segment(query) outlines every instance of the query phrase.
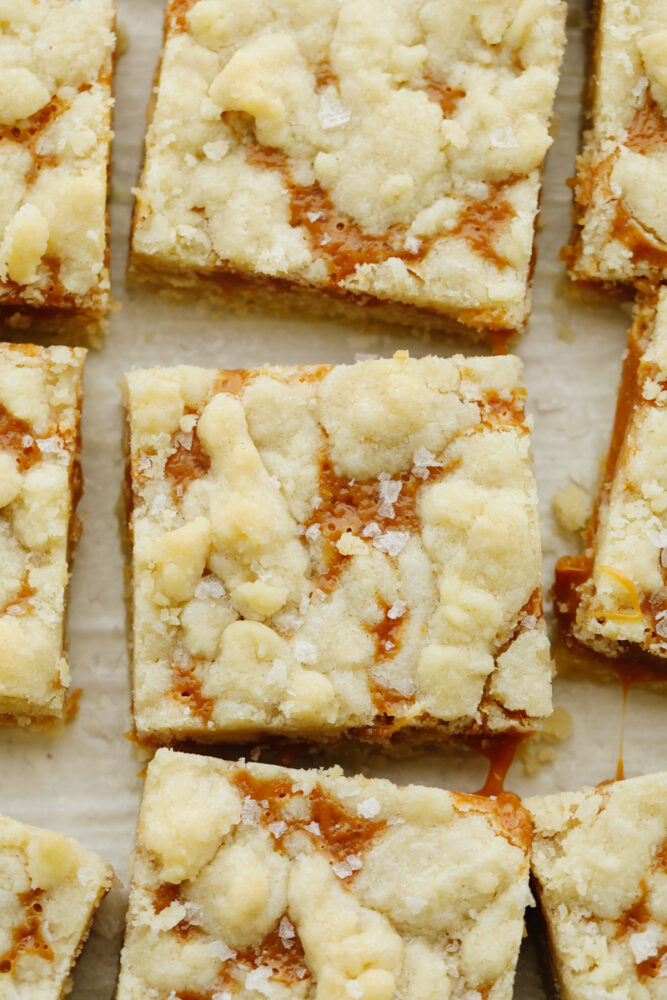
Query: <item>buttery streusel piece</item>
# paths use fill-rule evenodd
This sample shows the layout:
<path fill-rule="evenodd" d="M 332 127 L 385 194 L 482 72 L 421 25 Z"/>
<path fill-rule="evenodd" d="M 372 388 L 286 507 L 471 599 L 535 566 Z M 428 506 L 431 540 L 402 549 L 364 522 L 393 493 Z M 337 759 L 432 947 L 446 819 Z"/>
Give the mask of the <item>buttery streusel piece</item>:
<path fill-rule="evenodd" d="M 79 526 L 74 514 L 80 491 L 79 438 L 82 375 L 85 353 L 83 349 L 0 344 L 0 587 L 0 721 L 11 719 L 24 723 L 62 715 L 69 674 L 64 654 L 64 621 L 69 559 Z"/>
<path fill-rule="evenodd" d="M 131 372 L 126 383 L 129 436 L 130 526 L 133 542 L 134 714 L 139 737 L 161 743 L 190 738 L 207 741 L 251 740 L 264 734 L 327 740 L 348 732 L 372 740 L 388 738 L 398 729 L 407 740 L 528 728 L 551 710 L 551 663 L 542 615 L 540 540 L 520 363 L 516 357 L 411 359 L 405 354 L 338 367 L 264 368 L 233 372 L 184 367 Z"/>
<path fill-rule="evenodd" d="M 517 798 L 507 792 L 496 800 L 416 786 L 400 788 L 385 780 L 343 777 L 341 770 L 290 770 L 274 766 L 233 763 L 160 749 L 148 768 L 131 876 L 130 902 L 117 1000 L 195 996 L 200 1000 L 266 997 L 276 1000 L 389 1000 L 397 996 L 409 1000 L 510 1000 L 527 901 L 531 822 Z"/>
<path fill-rule="evenodd" d="M 526 801 L 535 826 L 531 864 L 536 891 L 544 920 L 558 996 L 565 1000 L 663 1000 L 667 975 L 667 774 L 661 773 Z"/>
<path fill-rule="evenodd" d="M 104 323 L 109 307 L 108 234 L 106 203 L 111 127 L 111 82 L 115 41 L 113 0 L 15 0 L 0 7 L 0 63 L 3 72 L 0 99 L 0 325 L 36 328 L 52 333 L 91 335 Z"/>
<path fill-rule="evenodd" d="M 667 664 L 667 295 L 666 289 L 639 302 L 629 338 L 620 385 L 617 409 L 606 467 L 587 534 L 584 554 L 560 559 L 556 569 L 555 604 L 567 638 L 584 644 L 608 656 L 627 658 L 634 663 L 659 657 Z"/>
<path fill-rule="evenodd" d="M 663 6 L 653 0 L 597 0 L 598 22 L 590 70 L 589 97 L 590 128 L 584 133 L 583 148 L 578 160 L 575 188 L 575 223 L 569 256 L 569 273 L 575 280 L 629 283 L 643 277 L 662 280 L 667 272 L 667 60 L 667 19 Z"/>
<path fill-rule="evenodd" d="M 95 910 L 111 886 L 113 874 L 111 866 L 67 837 L 0 816 L 0 996 L 5 1000 L 61 1000 L 72 988 L 70 972 L 87 937 Z"/>
<path fill-rule="evenodd" d="M 136 278 L 183 287 L 202 284 L 211 294 L 241 292 L 253 302 L 261 292 L 273 307 L 281 290 L 328 313 L 337 307 L 359 320 L 365 310 L 393 321 L 503 331 L 521 329 L 529 312 L 529 285 L 541 166 L 551 141 L 548 130 L 564 41 L 565 4 L 557 0 L 482 0 L 470 6 L 454 0 L 202 0 L 173 0 L 167 5 L 165 44 L 134 217 L 131 270 Z"/>

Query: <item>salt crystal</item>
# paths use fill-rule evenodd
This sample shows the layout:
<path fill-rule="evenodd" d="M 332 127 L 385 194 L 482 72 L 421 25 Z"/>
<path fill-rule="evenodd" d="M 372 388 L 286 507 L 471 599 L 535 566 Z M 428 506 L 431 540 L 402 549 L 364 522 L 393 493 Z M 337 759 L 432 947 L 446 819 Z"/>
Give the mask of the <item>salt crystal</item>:
<path fill-rule="evenodd" d="M 305 830 L 317 836 L 321 836 L 321 831 L 320 827 L 318 823 L 312 820 L 305 828 Z"/>
<path fill-rule="evenodd" d="M 204 918 L 204 908 L 199 904 L 193 903 L 188 901 L 184 904 L 188 921 L 191 924 L 195 926 L 201 926 Z"/>
<path fill-rule="evenodd" d="M 312 524 L 305 532 L 305 537 L 311 542 L 315 542 L 319 538 L 321 531 L 320 526 L 316 524 Z"/>
<path fill-rule="evenodd" d="M 408 895 L 405 899 L 406 904 L 411 913 L 416 914 L 420 913 L 426 906 L 427 902 L 423 897 Z"/>
<path fill-rule="evenodd" d="M 364 995 L 363 987 L 355 980 L 348 980 L 346 987 L 347 994 L 354 1000 L 360 1000 Z"/>
<path fill-rule="evenodd" d="M 655 629 L 657 634 L 662 638 L 667 639 L 667 612 L 664 612 L 657 616 L 656 615 L 655 625 Z"/>
<path fill-rule="evenodd" d="M 392 642 L 388 640 L 386 640 L 383 645 L 384 645 L 384 650 L 389 651 L 394 648 L 395 644 Z"/>
<path fill-rule="evenodd" d="M 187 433 L 181 432 L 176 434 L 174 439 L 175 443 L 181 447 L 186 450 L 191 450 L 192 446 L 193 438 L 192 432 Z"/>
<path fill-rule="evenodd" d="M 318 116 L 322 130 L 328 130 L 340 127 L 348 123 L 350 119 L 350 111 L 344 107 L 340 101 L 335 101 L 328 98 L 324 95 L 320 96 L 320 105 L 318 111 Z"/>
<path fill-rule="evenodd" d="M 387 617 L 392 620 L 394 619 L 401 618 L 405 613 L 407 609 L 407 605 L 402 600 L 398 600 L 391 606 L 387 612 Z"/>
<path fill-rule="evenodd" d="M 520 624 L 523 629 L 530 630 L 535 629 L 537 624 L 537 620 L 536 616 L 532 615 L 526 615 L 521 619 Z"/>
<path fill-rule="evenodd" d="M 225 590 L 224 586 L 217 576 L 212 574 L 203 578 L 196 587 L 194 594 L 195 598 L 199 600 L 205 600 L 210 598 L 215 599 L 225 596 Z"/>
<path fill-rule="evenodd" d="M 293 645 L 294 655 L 299 663 L 311 665 L 315 663 L 317 658 L 317 652 L 315 647 L 311 642 L 300 639 L 295 639 Z"/>
<path fill-rule="evenodd" d="M 435 455 L 423 446 L 419 446 L 414 453 L 413 458 L 413 465 L 419 467 L 440 467 L 441 463 L 435 462 Z"/>
<path fill-rule="evenodd" d="M 248 973 L 245 979 L 245 988 L 248 990 L 254 990 L 264 996 L 269 997 L 275 992 L 269 982 L 273 975 L 273 969 L 269 966 L 259 966 L 258 968 Z"/>
<path fill-rule="evenodd" d="M 413 236 L 408 236 L 405 240 L 404 245 L 405 249 L 408 253 L 415 254 L 419 252 L 421 245 L 421 241 L 417 238 Z"/>
<path fill-rule="evenodd" d="M 322 504 L 322 498 L 318 496 L 314 496 L 311 501 L 311 507 L 315 510 L 319 509 Z"/>
<path fill-rule="evenodd" d="M 361 534 L 365 537 L 375 538 L 381 534 L 381 529 L 375 522 L 371 522 L 365 526 Z"/>
<path fill-rule="evenodd" d="M 235 958 L 236 958 L 236 952 L 231 949 L 222 941 L 215 941 L 208 944 L 209 951 L 222 962 L 226 962 Z"/>
<path fill-rule="evenodd" d="M 52 454 L 57 453 L 60 449 L 60 443 L 58 437 L 52 437 L 50 438 L 44 439 L 39 442 L 39 447 L 41 452 L 47 454 Z"/>
<path fill-rule="evenodd" d="M 253 825 L 258 821 L 262 811 L 258 803 L 249 796 L 246 796 L 242 804 L 241 817 L 242 824 Z"/>
<path fill-rule="evenodd" d="M 323 212 L 306 212 L 306 216 L 311 223 L 313 223 L 323 218 Z"/>
<path fill-rule="evenodd" d="M 326 246 L 327 244 L 331 242 L 331 237 L 326 233 L 325 233 L 320 241 L 320 245 L 322 246 Z"/>
<path fill-rule="evenodd" d="M 303 617 L 306 613 L 310 603 L 310 596 L 304 595 L 301 600 L 299 607 L 299 614 Z"/>
<path fill-rule="evenodd" d="M 232 995 L 230 991 L 224 990 L 226 991 L 217 991 L 211 995 L 211 1000 L 233 1000 Z"/>
<path fill-rule="evenodd" d="M 284 947 L 289 948 L 294 947 L 295 929 L 288 917 L 283 916 L 279 925 L 279 935 Z"/>
<path fill-rule="evenodd" d="M 278 839 L 285 833 L 287 829 L 287 825 L 284 821 L 280 820 L 272 823 L 268 825 L 268 829 L 271 834 L 274 838 Z"/>
<path fill-rule="evenodd" d="M 357 806 L 357 815 L 362 818 L 371 819 L 379 814 L 381 807 L 379 802 L 376 798 L 372 796 L 360 802 Z"/>
<path fill-rule="evenodd" d="M 350 854 L 346 859 L 347 862 L 352 871 L 359 871 L 362 867 L 362 860 L 360 855 L 356 854 Z"/>
<path fill-rule="evenodd" d="M 395 518 L 394 504 L 399 497 L 403 484 L 399 481 L 394 481 L 387 479 L 381 479 L 379 483 L 379 495 L 380 501 L 378 505 L 378 515 L 384 517 L 391 519 Z"/>
<path fill-rule="evenodd" d="M 387 554 L 391 557 L 395 557 L 404 549 L 408 542 L 410 537 L 409 532 L 395 531 L 390 530 L 373 538 L 372 544 L 377 549 Z"/>
<path fill-rule="evenodd" d="M 34 444 L 34 440 L 33 436 L 27 434 L 22 436 L 21 442 L 21 446 L 25 449 L 30 448 Z"/>
<path fill-rule="evenodd" d="M 354 871 L 346 860 L 341 862 L 336 862 L 333 866 L 333 870 L 336 875 L 337 876 L 342 879 L 351 877 Z"/>

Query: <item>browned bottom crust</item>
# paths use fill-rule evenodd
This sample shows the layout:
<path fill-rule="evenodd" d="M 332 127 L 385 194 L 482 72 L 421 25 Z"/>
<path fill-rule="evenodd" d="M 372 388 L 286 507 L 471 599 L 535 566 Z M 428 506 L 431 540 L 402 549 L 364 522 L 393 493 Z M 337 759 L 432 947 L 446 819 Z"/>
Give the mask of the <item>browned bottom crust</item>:
<path fill-rule="evenodd" d="M 524 329 L 510 329 L 496 310 L 465 311 L 458 315 L 422 308 L 408 304 L 384 301 L 370 295 L 327 289 L 319 289 L 287 280 L 258 276 L 250 278 L 230 270 L 213 273 L 156 267 L 149 258 L 133 252 L 128 269 L 127 278 L 129 284 L 148 286 L 179 298 L 191 297 L 194 292 L 203 293 L 213 303 L 223 304 L 236 312 L 259 308 L 282 314 L 300 314 L 342 320 L 367 327 L 381 324 L 411 328 L 417 333 L 426 334 L 433 333 L 463 335 L 469 340 L 490 341 L 497 347 L 506 347 L 508 341 Z"/>
<path fill-rule="evenodd" d="M 528 932 L 536 947 L 539 963 L 541 977 L 545 992 L 551 1000 L 564 1000 L 565 996 L 555 957 L 555 951 L 552 937 L 547 919 L 542 906 L 539 886 L 535 879 L 531 877 L 531 889 L 536 901 L 536 907 L 529 907 L 526 911 L 526 923 Z"/>
<path fill-rule="evenodd" d="M 10 342 L 23 342 L 27 339 L 48 344 L 56 343 L 76 347 L 101 348 L 108 330 L 109 320 L 108 311 L 93 309 L 40 308 L 22 305 L 18 306 L 0 304 L 0 338 Z"/>

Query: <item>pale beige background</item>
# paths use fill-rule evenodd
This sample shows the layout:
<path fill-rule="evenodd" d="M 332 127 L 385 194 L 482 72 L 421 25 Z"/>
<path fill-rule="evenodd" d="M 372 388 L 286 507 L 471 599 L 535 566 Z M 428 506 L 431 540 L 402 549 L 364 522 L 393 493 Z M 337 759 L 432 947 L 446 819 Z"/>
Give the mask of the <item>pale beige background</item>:
<path fill-rule="evenodd" d="M 70 629 L 73 685 L 84 689 L 80 713 L 61 741 L 12 731 L 0 734 L 0 808 L 3 813 L 60 830 L 109 858 L 125 882 L 141 788 L 137 774 L 142 765 L 123 733 L 129 729 L 123 567 L 118 512 L 122 476 L 121 413 L 117 381 L 129 367 L 186 362 L 232 368 L 263 363 L 350 362 L 358 351 L 388 355 L 400 347 L 422 355 L 429 347 L 405 334 L 368 335 L 331 323 L 226 315 L 213 317 L 202 307 L 175 306 L 153 295 L 125 291 L 124 272 L 133 186 L 140 162 L 145 108 L 160 47 L 163 0 L 119 0 L 121 27 L 130 45 L 118 62 L 112 220 L 114 297 L 120 304 L 105 349 L 90 356 L 87 366 L 83 432 L 86 487 L 81 507 L 85 527 L 74 569 Z M 518 351 L 525 360 L 530 410 L 535 419 L 534 450 L 543 521 L 546 588 L 550 586 L 555 558 L 576 544 L 557 533 L 551 514 L 551 496 L 573 479 L 590 489 L 607 443 L 629 312 L 615 303 L 584 307 L 569 301 L 558 251 L 569 232 L 570 194 L 564 180 L 573 173 L 585 55 L 582 33 L 582 0 L 571 0 L 567 51 L 557 106 L 556 137 L 546 171 L 532 320 Z M 571 713 L 574 729 L 571 739 L 559 746 L 555 762 L 530 779 L 516 763 L 507 784 L 522 795 L 553 792 L 614 776 L 621 720 L 620 687 L 559 678 L 554 699 Z M 76 975 L 75 1000 L 110 1000 L 113 994 L 122 930 L 125 892 L 116 890 L 104 904 Z M 637 690 L 631 693 L 625 723 L 625 763 L 628 776 L 667 767 L 667 746 L 663 735 L 665 703 L 659 696 Z M 398 762 L 366 761 L 365 772 L 471 791 L 480 785 L 485 766 L 478 756 L 426 753 Z M 543 1000 L 533 952 L 529 943 L 524 947 L 516 989 L 517 1000 Z M 429 349 L 444 354 L 470 347 L 434 339 Z"/>

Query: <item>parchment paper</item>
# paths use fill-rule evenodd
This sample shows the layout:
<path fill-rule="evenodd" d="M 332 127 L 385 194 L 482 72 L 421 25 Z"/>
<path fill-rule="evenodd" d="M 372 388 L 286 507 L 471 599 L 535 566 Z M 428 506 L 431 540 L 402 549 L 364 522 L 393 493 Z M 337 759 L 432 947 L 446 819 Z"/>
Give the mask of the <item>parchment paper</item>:
<path fill-rule="evenodd" d="M 273 363 L 351 362 L 357 352 L 388 355 L 403 347 L 415 354 L 477 351 L 463 341 L 433 340 L 429 346 L 405 333 L 370 334 L 332 323 L 210 313 L 205 306 L 175 305 L 151 293 L 129 291 L 123 286 L 133 185 L 136 181 L 141 155 L 146 107 L 161 43 L 163 0 L 119 0 L 119 23 L 128 44 L 117 70 L 112 213 L 112 279 L 114 299 L 120 304 L 104 349 L 88 356 L 83 424 L 85 492 L 80 508 L 85 528 L 74 566 L 69 631 L 73 687 L 84 688 L 79 715 L 60 740 L 11 730 L 0 733 L 0 812 L 64 832 L 111 860 L 125 885 L 141 790 L 141 758 L 123 735 L 130 728 L 122 548 L 118 514 L 122 476 L 122 425 L 118 380 L 129 367 L 182 362 L 231 368 Z M 558 254 L 569 234 L 571 195 L 564 181 L 574 173 L 585 57 L 583 33 L 584 0 L 570 0 L 568 44 L 557 104 L 556 139 L 548 159 L 544 187 L 532 319 L 517 352 L 525 360 L 530 412 L 534 415 L 534 452 L 543 523 L 545 590 L 551 586 L 555 558 L 576 548 L 576 538 L 558 534 L 551 512 L 552 496 L 572 480 L 592 490 L 607 445 L 630 309 L 615 302 L 581 305 L 572 298 Z M 560 677 L 555 683 L 555 703 L 571 713 L 574 734 L 556 748 L 556 760 L 531 777 L 515 762 L 507 786 L 522 795 L 551 793 L 614 777 L 623 714 L 620 686 Z M 127 889 L 114 891 L 102 906 L 75 977 L 74 1000 L 110 1000 L 114 993 Z M 364 773 L 473 792 L 481 784 L 487 767 L 478 754 L 428 752 L 389 762 L 375 754 L 363 760 Z M 632 690 L 625 715 L 625 766 L 628 777 L 667 767 L 663 698 L 646 690 Z M 524 943 L 515 993 L 517 1000 L 544 1000 L 531 941 Z"/>

